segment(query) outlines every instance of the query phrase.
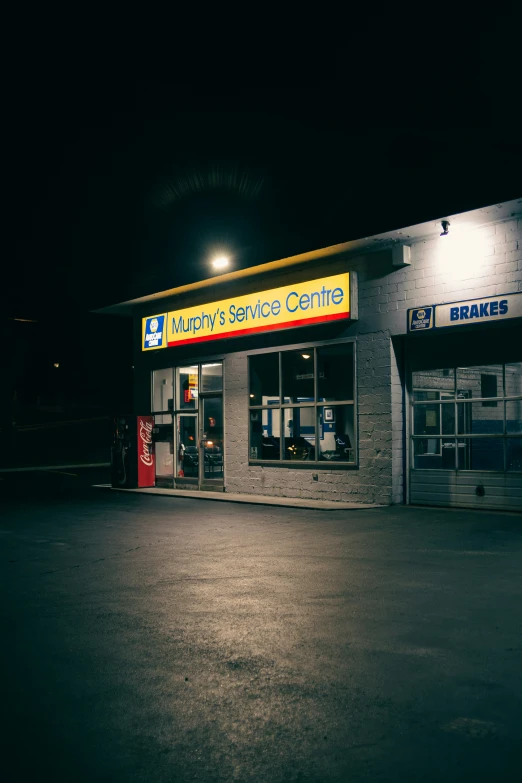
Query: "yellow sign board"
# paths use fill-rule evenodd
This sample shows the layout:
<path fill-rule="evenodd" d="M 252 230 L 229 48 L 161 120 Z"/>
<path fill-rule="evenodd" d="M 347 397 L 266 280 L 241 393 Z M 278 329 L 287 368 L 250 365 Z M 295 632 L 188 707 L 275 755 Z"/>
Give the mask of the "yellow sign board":
<path fill-rule="evenodd" d="M 144 318 L 142 324 L 142 349 L 147 350 L 246 335 L 262 332 L 322 323 L 350 318 L 350 285 L 349 272 L 337 275 L 219 301 Z"/>

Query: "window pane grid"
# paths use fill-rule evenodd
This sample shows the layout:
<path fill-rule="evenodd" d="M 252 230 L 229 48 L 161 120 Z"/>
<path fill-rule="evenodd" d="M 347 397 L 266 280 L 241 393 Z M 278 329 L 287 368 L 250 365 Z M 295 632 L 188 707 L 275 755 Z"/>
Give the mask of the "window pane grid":
<path fill-rule="evenodd" d="M 459 438 L 457 440 L 479 438 L 496 438 L 503 437 L 502 433 L 489 433 L 463 434 L 459 433 L 457 436 L 445 434 L 441 435 L 439 433 L 433 436 L 424 434 L 415 435 L 411 435 L 411 439 L 425 439 L 431 437 L 442 437 L 445 439 L 452 439 Z M 508 433 L 508 437 L 522 437 L 522 433 Z"/>
<path fill-rule="evenodd" d="M 222 394 L 222 382 L 223 364 L 221 360 L 211 363 L 185 365 L 159 370 L 153 370 L 151 374 L 151 405 L 153 414 L 167 413 L 171 414 L 175 412 L 181 414 L 196 413 L 198 409 L 198 398 L 209 397 Z M 160 407 L 165 398 L 167 398 L 167 407 Z M 206 388 L 202 389 L 202 379 L 206 384 Z"/>
<path fill-rule="evenodd" d="M 457 403 L 462 404 L 467 404 L 475 402 L 490 402 L 494 401 L 501 402 L 505 399 L 518 399 L 516 398 L 492 397 L 474 397 L 470 398 L 462 398 L 442 400 L 437 399 L 421 400 L 412 400 L 411 403 L 414 406 L 418 405 L 433 404 L 449 405 Z"/>
<path fill-rule="evenodd" d="M 450 469 L 492 471 L 522 471 L 522 363 L 514 363 L 414 372 L 412 377 L 411 414 L 411 434 L 412 464 L 414 469 Z"/>
<path fill-rule="evenodd" d="M 290 349 L 261 355 L 263 359 L 259 360 L 257 355 L 249 355 L 249 419 L 249 461 L 288 463 L 292 462 L 324 464 L 323 460 L 331 460 L 353 465 L 356 461 L 355 419 L 354 415 L 355 399 L 341 395 L 344 399 L 338 399 L 339 381 L 348 378 L 353 388 L 343 390 L 353 392 L 354 378 L 354 342 L 347 342 L 310 348 Z M 252 404 L 253 399 L 259 398 L 259 388 L 269 384 L 262 374 L 263 365 L 268 366 L 276 352 L 278 357 L 278 398 L 271 404 Z M 319 358 L 324 350 L 323 369 L 319 369 Z M 336 365 L 342 365 L 341 373 Z"/>

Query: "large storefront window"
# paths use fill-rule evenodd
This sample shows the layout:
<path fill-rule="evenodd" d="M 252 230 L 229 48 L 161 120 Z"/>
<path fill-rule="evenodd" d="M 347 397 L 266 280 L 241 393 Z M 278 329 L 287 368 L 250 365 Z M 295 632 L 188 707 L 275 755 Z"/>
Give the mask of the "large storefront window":
<path fill-rule="evenodd" d="M 414 469 L 447 469 L 491 471 L 522 471 L 522 363 L 450 368 L 413 372 L 412 379 L 412 461 Z"/>
<path fill-rule="evenodd" d="M 292 349 L 249 356 L 249 461 L 264 461 L 322 463 L 356 463 L 356 427 L 354 405 L 355 395 L 354 342 L 344 342 L 306 348 Z"/>

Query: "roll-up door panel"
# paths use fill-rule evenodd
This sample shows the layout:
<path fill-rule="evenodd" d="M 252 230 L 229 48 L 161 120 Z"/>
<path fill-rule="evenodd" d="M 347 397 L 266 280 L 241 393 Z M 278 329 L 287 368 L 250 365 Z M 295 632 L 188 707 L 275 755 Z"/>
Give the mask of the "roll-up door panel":
<path fill-rule="evenodd" d="M 410 474 L 410 504 L 465 507 L 503 510 L 522 511 L 522 474 L 465 471 L 459 472 L 449 471 L 412 470 Z"/>

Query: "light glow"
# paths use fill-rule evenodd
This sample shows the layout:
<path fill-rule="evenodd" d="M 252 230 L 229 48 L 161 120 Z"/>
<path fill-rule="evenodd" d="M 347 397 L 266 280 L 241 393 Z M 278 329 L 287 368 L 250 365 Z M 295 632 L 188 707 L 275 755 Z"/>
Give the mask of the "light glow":
<path fill-rule="evenodd" d="M 32 319 L 18 318 L 15 317 L 7 319 L 10 320 L 19 322 L 30 323 L 37 323 L 37 321 Z"/>
<path fill-rule="evenodd" d="M 229 258 L 225 256 L 218 256 L 212 260 L 212 264 L 213 268 L 218 270 L 227 268 L 229 265 Z"/>
<path fill-rule="evenodd" d="M 479 268 L 483 265 L 484 253 L 484 239 L 473 226 L 459 225 L 452 225 L 449 233 L 439 238 L 437 246 L 437 257 L 438 271 L 444 275 L 445 280 L 463 280 L 479 276 Z"/>

